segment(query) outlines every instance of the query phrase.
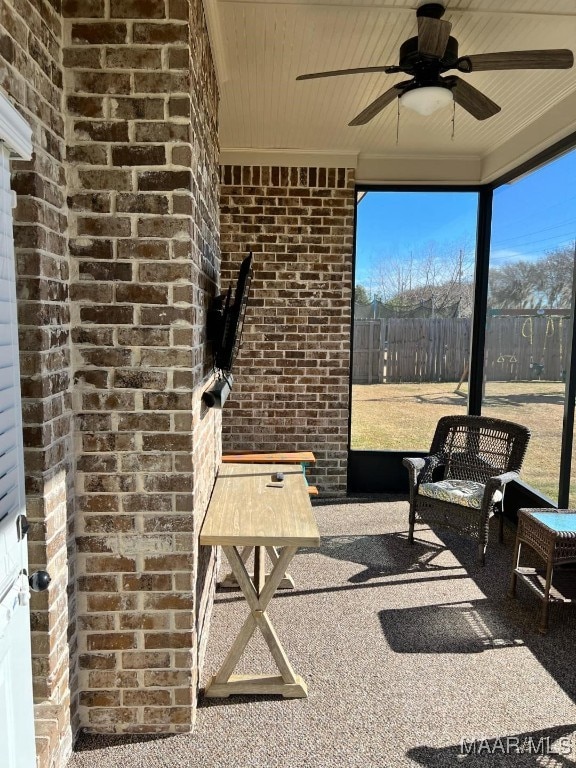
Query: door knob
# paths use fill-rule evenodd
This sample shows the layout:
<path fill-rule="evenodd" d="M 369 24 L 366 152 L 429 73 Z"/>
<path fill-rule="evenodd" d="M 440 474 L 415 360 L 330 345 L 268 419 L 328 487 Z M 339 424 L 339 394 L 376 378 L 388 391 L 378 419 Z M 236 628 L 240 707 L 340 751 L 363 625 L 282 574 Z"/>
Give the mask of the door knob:
<path fill-rule="evenodd" d="M 47 571 L 36 571 L 30 575 L 29 580 L 28 578 L 30 588 L 36 592 L 41 592 L 47 590 L 49 585 L 51 581 L 51 577 Z"/>

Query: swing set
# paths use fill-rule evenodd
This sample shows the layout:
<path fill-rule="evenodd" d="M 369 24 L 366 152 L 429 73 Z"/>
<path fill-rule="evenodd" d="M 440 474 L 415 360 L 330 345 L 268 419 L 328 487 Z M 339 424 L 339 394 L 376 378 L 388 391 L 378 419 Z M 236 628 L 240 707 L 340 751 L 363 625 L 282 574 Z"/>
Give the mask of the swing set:
<path fill-rule="evenodd" d="M 532 381 L 536 379 L 541 380 L 545 367 L 545 354 L 547 347 L 548 339 L 553 337 L 555 333 L 555 328 L 554 317 L 549 315 L 547 319 L 544 337 L 544 341 L 539 362 L 534 360 L 534 355 L 530 354 L 529 368 Z M 522 326 L 521 333 L 522 337 L 528 339 L 531 350 L 534 344 L 534 328 L 533 317 L 527 317 L 524 321 Z M 558 318 L 559 346 L 560 360 L 562 360 L 562 317 Z"/>
<path fill-rule="evenodd" d="M 502 377 L 494 377 L 503 380 L 515 378 L 514 373 L 526 376 L 532 381 L 541 380 L 546 369 L 550 375 L 555 376 L 556 361 L 558 355 L 560 363 L 560 380 L 564 380 L 565 374 L 563 367 L 563 352 L 564 318 L 562 314 L 557 315 L 547 314 L 545 328 L 536 326 L 544 313 L 540 311 L 538 315 L 525 317 L 520 328 L 520 336 L 526 341 L 514 344 L 515 350 L 510 353 L 499 351 L 494 359 L 495 366 L 493 372 L 497 371 L 496 366 L 501 366 Z M 468 360 L 464 364 L 462 374 L 454 392 L 459 395 L 466 396 L 465 392 L 459 392 L 462 386 L 466 381 L 469 373 Z M 501 332 L 497 334 L 497 343 L 501 351 L 503 346 L 502 337 L 512 340 L 514 331 L 509 337 L 504 331 L 504 325 Z M 500 315 L 503 321 L 514 321 L 513 317 Z M 554 345 L 553 341 L 556 335 L 558 339 Z M 489 348 L 486 359 L 490 359 Z M 509 375 L 504 374 L 506 369 Z M 510 330 L 515 327 L 511 325 Z"/>

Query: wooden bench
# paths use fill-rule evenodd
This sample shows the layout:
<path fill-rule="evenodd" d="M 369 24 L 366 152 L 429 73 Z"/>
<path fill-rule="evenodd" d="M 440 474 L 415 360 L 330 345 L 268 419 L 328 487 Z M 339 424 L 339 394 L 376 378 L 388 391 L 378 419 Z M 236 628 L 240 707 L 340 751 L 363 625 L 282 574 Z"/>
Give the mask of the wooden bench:
<path fill-rule="evenodd" d="M 274 452 L 270 453 L 258 452 L 247 453 L 241 452 L 233 452 L 222 456 L 222 463 L 249 463 L 253 464 L 260 463 L 301 463 L 299 464 L 316 463 L 315 455 L 309 451 L 304 451 L 300 452 Z"/>

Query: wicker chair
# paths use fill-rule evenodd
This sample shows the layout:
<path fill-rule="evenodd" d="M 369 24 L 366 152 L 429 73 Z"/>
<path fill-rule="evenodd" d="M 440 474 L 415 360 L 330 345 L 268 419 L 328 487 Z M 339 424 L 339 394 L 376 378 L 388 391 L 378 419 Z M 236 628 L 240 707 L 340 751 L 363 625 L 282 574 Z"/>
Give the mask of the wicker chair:
<path fill-rule="evenodd" d="M 402 461 L 409 471 L 410 487 L 409 542 L 413 543 L 415 522 L 420 521 L 432 525 L 453 529 L 478 541 L 478 560 L 484 565 L 490 519 L 495 513 L 500 513 L 500 541 L 503 541 L 503 525 L 502 504 L 505 485 L 512 480 L 518 478 L 531 433 L 526 427 L 507 421 L 479 416 L 447 416 L 440 419 L 436 428 L 429 455 L 424 458 L 406 458 Z"/>

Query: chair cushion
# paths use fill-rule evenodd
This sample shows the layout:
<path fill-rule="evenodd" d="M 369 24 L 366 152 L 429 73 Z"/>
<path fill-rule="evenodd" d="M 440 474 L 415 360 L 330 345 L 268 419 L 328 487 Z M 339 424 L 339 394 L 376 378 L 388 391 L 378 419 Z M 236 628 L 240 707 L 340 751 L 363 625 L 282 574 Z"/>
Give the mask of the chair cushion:
<path fill-rule="evenodd" d="M 485 485 L 478 482 L 454 479 L 440 481 L 429 483 L 424 483 L 419 486 L 418 493 L 421 495 L 447 502 L 457 504 L 471 508 L 480 509 L 484 493 Z M 493 503 L 499 502 L 502 498 L 502 491 L 496 491 L 493 496 Z"/>

